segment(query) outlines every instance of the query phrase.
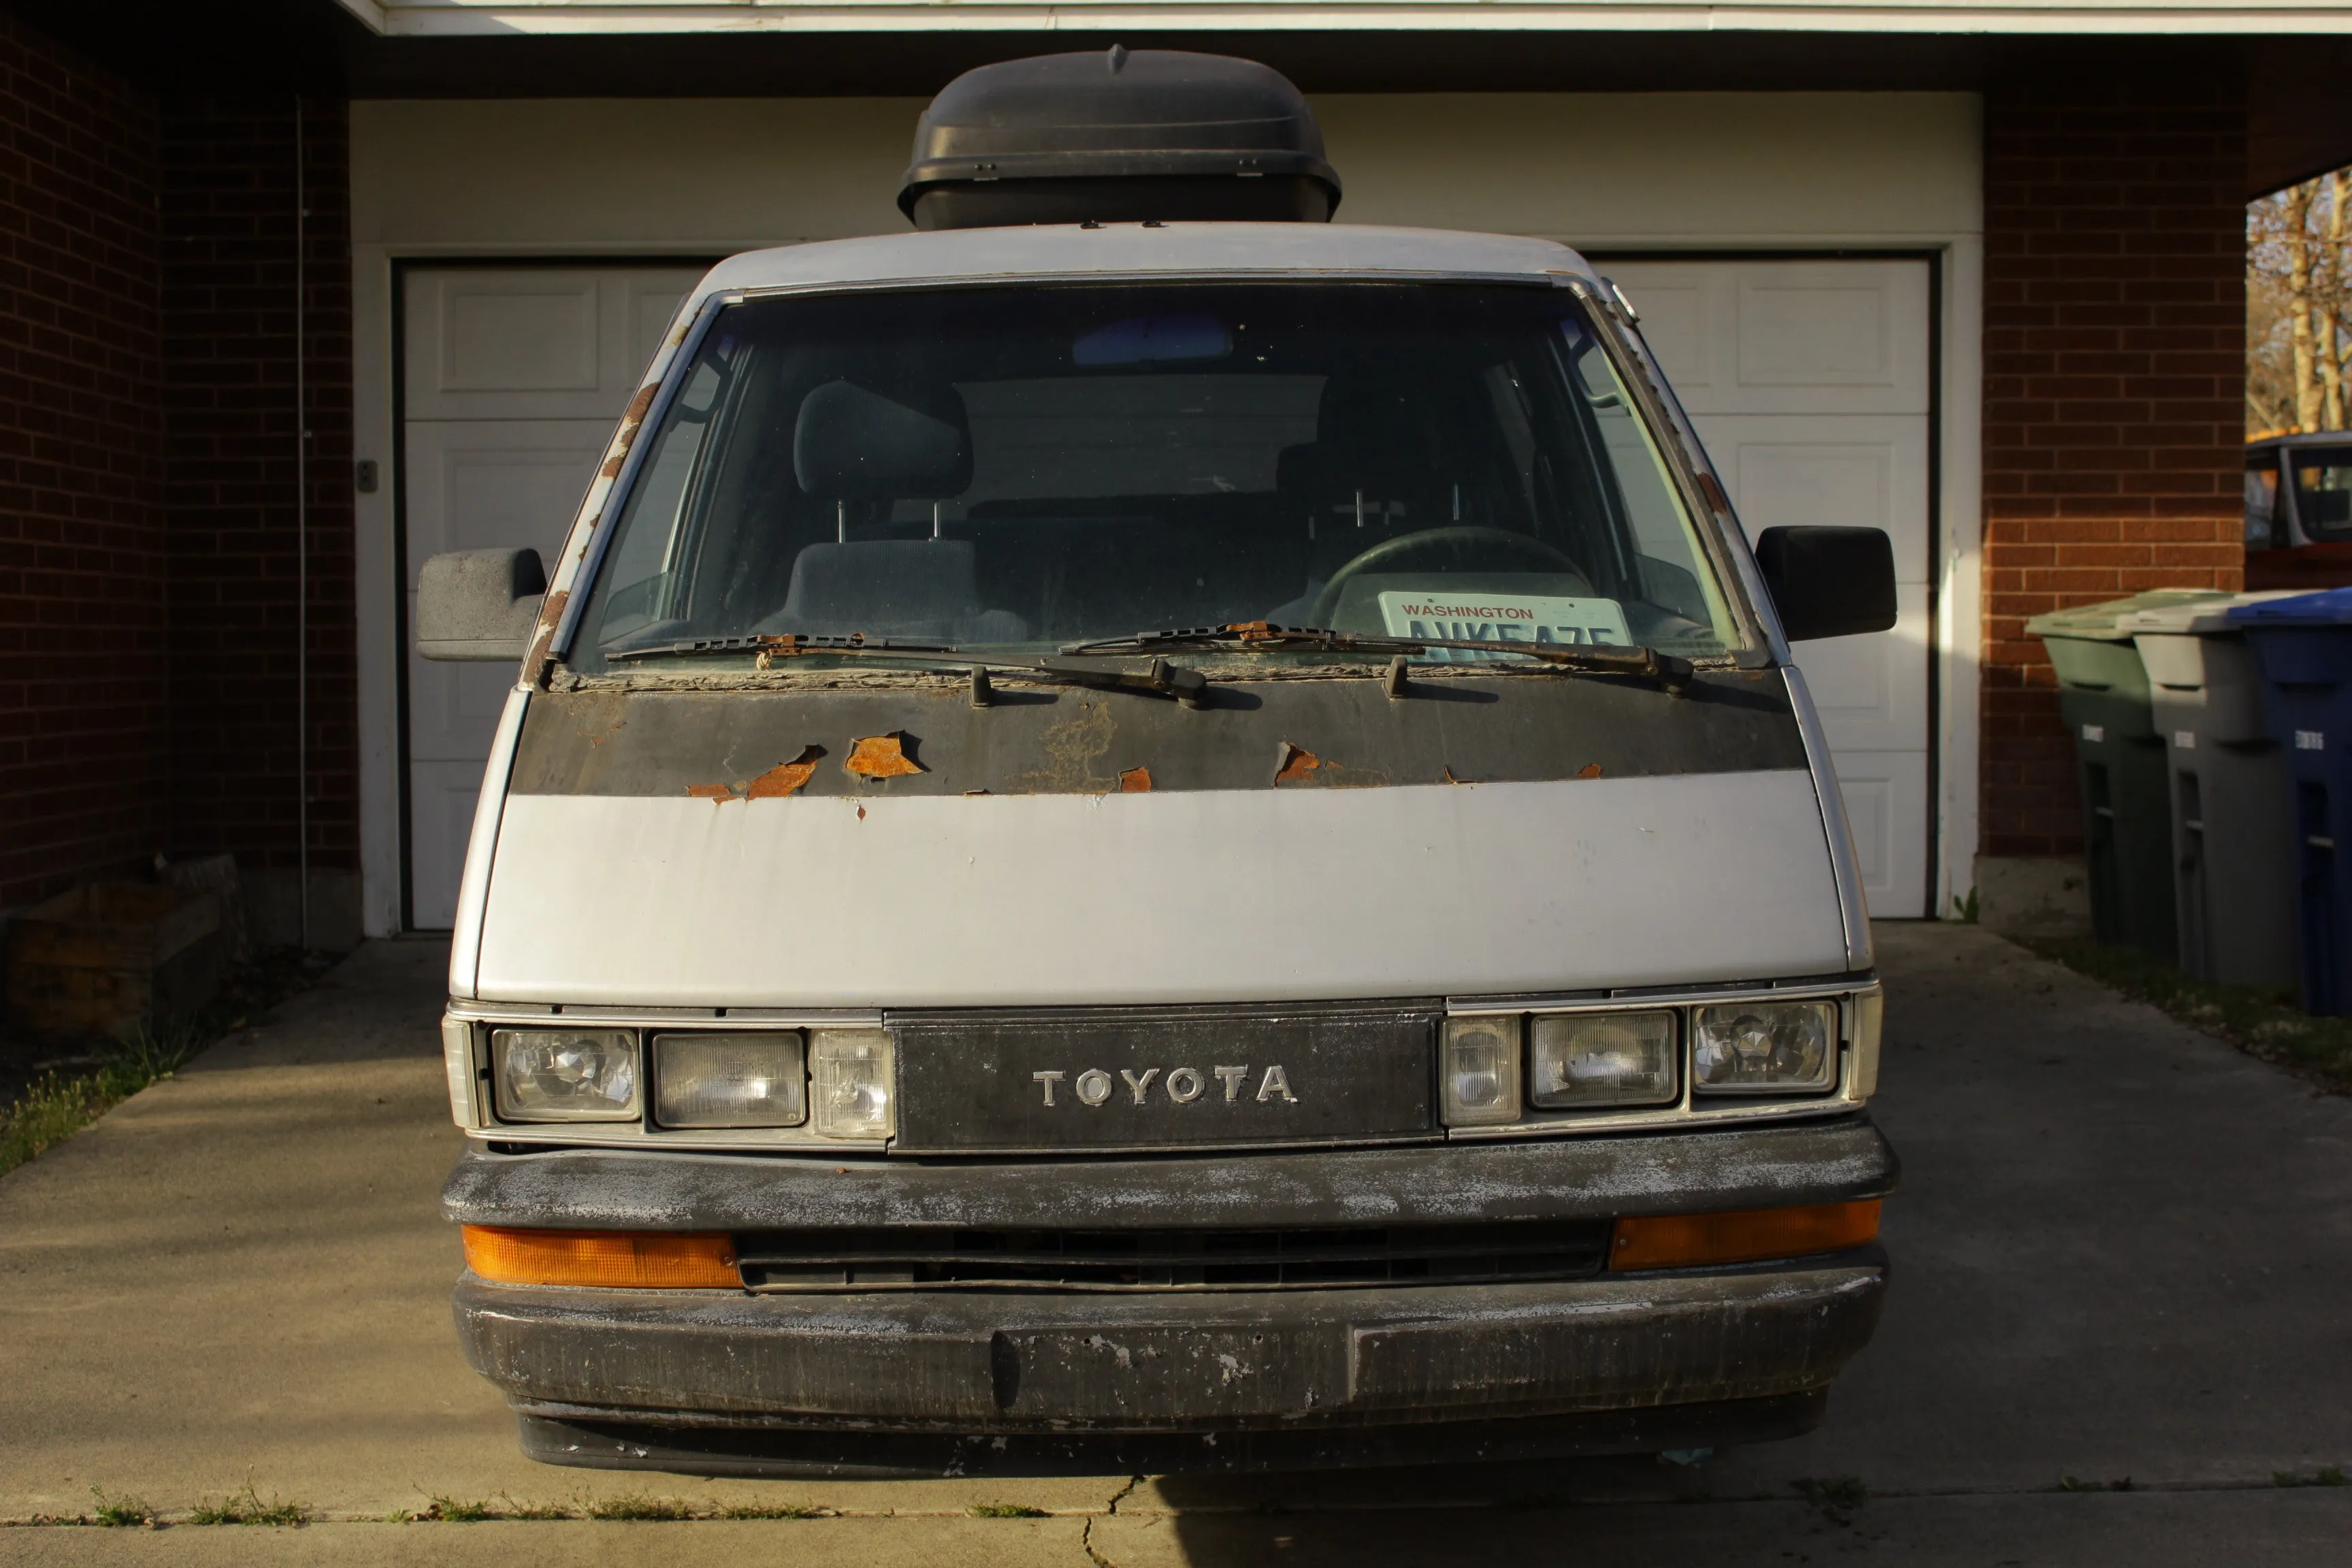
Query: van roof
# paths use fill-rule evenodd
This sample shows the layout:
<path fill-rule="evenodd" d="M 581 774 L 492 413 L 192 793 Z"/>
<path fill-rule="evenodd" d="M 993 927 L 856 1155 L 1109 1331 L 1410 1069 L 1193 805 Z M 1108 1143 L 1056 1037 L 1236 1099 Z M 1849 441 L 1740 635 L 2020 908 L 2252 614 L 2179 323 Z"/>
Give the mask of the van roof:
<path fill-rule="evenodd" d="M 1046 277 L 1191 274 L 1297 276 L 1319 273 L 1541 279 L 1567 275 L 1593 279 L 1592 268 L 1575 251 L 1558 242 L 1521 237 L 1374 226 L 1295 223 L 1174 222 L 1161 225 L 1041 226 L 933 231 L 812 243 L 744 253 L 719 263 L 705 279 L 697 297 L 717 292 L 936 280 L 953 283 Z"/>
<path fill-rule="evenodd" d="M 2321 447 L 2338 447 L 2352 445 L 2352 430 L 2338 429 L 2306 433 L 2275 433 L 2247 438 L 2246 448 L 2250 455 L 2280 449 Z"/>

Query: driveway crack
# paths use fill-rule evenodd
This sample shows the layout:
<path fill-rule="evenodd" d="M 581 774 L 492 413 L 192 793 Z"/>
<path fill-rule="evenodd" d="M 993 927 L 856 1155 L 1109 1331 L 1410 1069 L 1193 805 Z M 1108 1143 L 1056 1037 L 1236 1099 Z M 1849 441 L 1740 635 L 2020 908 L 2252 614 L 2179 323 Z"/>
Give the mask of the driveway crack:
<path fill-rule="evenodd" d="M 1091 1539 L 1093 1526 L 1097 1517 L 1109 1517 L 1117 1514 L 1119 1503 L 1131 1495 L 1146 1478 L 1139 1474 L 1130 1477 L 1127 1484 L 1110 1498 L 1103 1516 L 1089 1516 L 1082 1531 L 1081 1543 L 1089 1563 L 1096 1568 L 1116 1568 L 1113 1564 L 1096 1549 Z"/>

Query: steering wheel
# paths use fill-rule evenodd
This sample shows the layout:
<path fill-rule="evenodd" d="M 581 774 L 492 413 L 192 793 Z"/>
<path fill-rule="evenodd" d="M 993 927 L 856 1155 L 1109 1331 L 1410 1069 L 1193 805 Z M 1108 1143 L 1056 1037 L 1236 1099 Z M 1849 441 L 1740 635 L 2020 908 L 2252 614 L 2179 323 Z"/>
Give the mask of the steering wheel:
<path fill-rule="evenodd" d="M 1454 525 L 1424 530 L 1384 540 L 1347 561 L 1328 579 L 1309 613 L 1314 626 L 1328 626 L 1349 579 L 1361 573 L 1397 568 L 1408 557 L 1443 555 L 1459 557 L 1465 553 L 1515 555 L 1548 570 L 1563 571 L 1582 580 L 1582 567 L 1559 550 L 1531 536 L 1486 526 Z"/>

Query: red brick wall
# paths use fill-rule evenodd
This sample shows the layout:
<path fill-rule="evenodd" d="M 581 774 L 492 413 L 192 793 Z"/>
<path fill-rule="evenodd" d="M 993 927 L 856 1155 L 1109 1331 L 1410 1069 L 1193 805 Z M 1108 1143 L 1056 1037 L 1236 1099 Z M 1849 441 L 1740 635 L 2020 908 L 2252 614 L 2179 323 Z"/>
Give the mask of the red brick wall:
<path fill-rule="evenodd" d="M 160 478 L 159 342 L 154 105 L 126 81 L 0 15 L 0 910 L 31 902 L 89 875 L 131 873 L 162 844 L 165 805 L 163 739 L 170 654 L 164 633 L 165 558 L 157 505 Z"/>
<path fill-rule="evenodd" d="M 168 101 L 163 118 L 163 341 L 168 477 L 164 505 L 171 555 L 171 837 L 179 853 L 234 852 L 247 871 L 293 868 L 298 860 L 298 613 L 295 103 L 290 96 Z M 341 102 L 310 103 L 302 115 L 308 473 L 309 817 L 312 868 L 356 868 L 358 853 L 346 110 Z"/>
<path fill-rule="evenodd" d="M 294 103 L 290 94 L 236 100 L 166 100 L 0 13 L 0 910 L 20 907 L 89 877 L 139 875 L 152 856 L 234 851 L 248 872 L 290 869 L 298 860 L 295 458 Z M 306 115 L 310 852 L 314 869 L 357 868 L 346 113 L 341 103 L 312 102 Z"/>
<path fill-rule="evenodd" d="M 2058 718 L 2053 671 L 2023 622 L 2045 611 L 2168 585 L 2234 588 L 2240 584 L 2245 106 L 2231 72 L 2134 67 L 1994 91 L 1986 100 L 1984 406 L 1984 640 L 1980 850 L 1990 856 L 2076 853 L 2081 838 L 2071 742 Z"/>

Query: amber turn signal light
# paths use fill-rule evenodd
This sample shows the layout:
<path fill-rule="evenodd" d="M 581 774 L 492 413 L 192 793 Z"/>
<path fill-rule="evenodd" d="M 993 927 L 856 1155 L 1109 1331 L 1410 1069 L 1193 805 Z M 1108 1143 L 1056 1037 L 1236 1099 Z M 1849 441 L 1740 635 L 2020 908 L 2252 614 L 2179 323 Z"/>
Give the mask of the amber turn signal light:
<path fill-rule="evenodd" d="M 1609 1267 L 1613 1270 L 1648 1269 L 1754 1261 L 1844 1249 L 1874 1240 L 1878 1231 L 1881 1199 L 1827 1205 L 1690 1215 L 1620 1217 L 1615 1223 Z"/>
<path fill-rule="evenodd" d="M 740 1289 L 741 1282 L 730 1236 L 723 1234 L 575 1232 L 470 1226 L 462 1226 L 466 1264 L 478 1278 L 498 1283 L 636 1289 L 687 1288 Z"/>

